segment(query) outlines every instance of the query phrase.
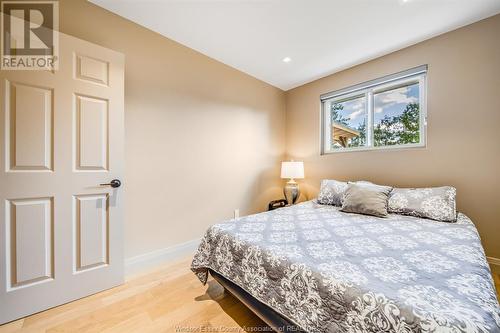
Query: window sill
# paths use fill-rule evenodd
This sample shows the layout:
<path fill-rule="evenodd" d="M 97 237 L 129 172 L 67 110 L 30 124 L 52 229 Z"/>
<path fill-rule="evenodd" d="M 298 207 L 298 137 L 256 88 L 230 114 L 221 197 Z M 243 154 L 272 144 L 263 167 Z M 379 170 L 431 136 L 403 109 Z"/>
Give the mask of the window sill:
<path fill-rule="evenodd" d="M 377 147 L 357 147 L 340 149 L 336 150 L 322 151 L 319 155 L 327 155 L 343 153 L 362 152 L 385 151 L 396 151 L 414 149 L 424 149 L 428 146 L 424 143 L 418 143 L 420 144 L 402 145 L 387 146 Z"/>

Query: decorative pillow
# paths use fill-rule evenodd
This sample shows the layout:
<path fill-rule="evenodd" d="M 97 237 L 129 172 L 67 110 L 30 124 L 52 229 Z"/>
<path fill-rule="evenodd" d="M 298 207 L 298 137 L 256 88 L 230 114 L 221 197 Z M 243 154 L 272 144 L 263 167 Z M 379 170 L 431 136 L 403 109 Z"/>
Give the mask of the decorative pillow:
<path fill-rule="evenodd" d="M 342 200 L 344 193 L 348 186 L 347 182 L 332 180 L 324 179 L 321 183 L 320 191 L 318 197 L 318 203 L 327 205 L 342 206 Z"/>
<path fill-rule="evenodd" d="M 456 205 L 456 188 L 449 186 L 442 187 L 426 188 L 394 188 L 389 198 L 388 207 L 388 212 L 427 218 L 447 222 L 455 222 L 457 218 Z"/>
<path fill-rule="evenodd" d="M 368 184 L 363 184 L 349 183 L 347 190 L 345 192 L 341 211 L 345 212 L 356 213 L 381 217 L 387 216 L 388 196 L 392 189 L 391 187 Z"/>

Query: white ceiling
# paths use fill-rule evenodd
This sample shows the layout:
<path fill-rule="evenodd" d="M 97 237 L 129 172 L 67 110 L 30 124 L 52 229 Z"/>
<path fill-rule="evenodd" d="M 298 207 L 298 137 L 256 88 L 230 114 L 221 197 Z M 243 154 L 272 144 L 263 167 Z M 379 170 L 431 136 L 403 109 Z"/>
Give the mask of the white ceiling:
<path fill-rule="evenodd" d="M 217 60 L 282 89 L 287 90 L 330 74 L 490 16 L 500 13 L 500 0 L 200 0 L 89 0 L 98 5 Z M 289 56 L 291 61 L 286 63 L 281 60 Z"/>

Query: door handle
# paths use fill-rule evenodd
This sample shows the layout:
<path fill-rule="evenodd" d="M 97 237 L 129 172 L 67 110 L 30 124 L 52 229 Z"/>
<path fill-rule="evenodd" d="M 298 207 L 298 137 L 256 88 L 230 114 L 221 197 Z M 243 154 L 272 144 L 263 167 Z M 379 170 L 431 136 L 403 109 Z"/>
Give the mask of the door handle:
<path fill-rule="evenodd" d="M 113 179 L 110 183 L 104 183 L 99 185 L 102 186 L 111 186 L 113 188 L 117 188 L 121 186 L 121 181 L 117 179 Z"/>

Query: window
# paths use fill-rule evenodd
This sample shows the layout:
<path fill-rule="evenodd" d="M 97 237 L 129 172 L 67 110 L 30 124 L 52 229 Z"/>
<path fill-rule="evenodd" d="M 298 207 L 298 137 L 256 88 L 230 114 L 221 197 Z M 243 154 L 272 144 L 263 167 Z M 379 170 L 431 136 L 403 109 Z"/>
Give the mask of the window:
<path fill-rule="evenodd" d="M 425 146 L 425 122 L 426 118 L 425 105 L 425 82 L 427 69 L 426 65 L 374 80 L 327 94 L 321 96 L 322 110 L 322 153 L 359 150 L 392 148 L 419 147 Z"/>

